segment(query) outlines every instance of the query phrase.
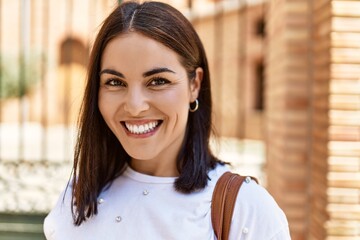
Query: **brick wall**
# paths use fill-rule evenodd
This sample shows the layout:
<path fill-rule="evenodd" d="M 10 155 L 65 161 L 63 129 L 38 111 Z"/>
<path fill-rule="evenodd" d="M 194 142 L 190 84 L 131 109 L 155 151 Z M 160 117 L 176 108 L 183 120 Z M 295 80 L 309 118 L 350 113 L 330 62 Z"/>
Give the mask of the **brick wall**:
<path fill-rule="evenodd" d="M 360 214 L 360 87 L 360 1 L 308 0 L 270 0 L 267 18 L 268 26 L 268 38 L 266 56 L 267 96 L 266 100 L 267 108 L 266 124 L 268 176 L 269 189 L 287 214 L 293 239 L 355 240 L 360 238 L 359 218 Z"/>
<path fill-rule="evenodd" d="M 328 184 L 327 180 L 328 164 L 328 153 L 327 146 L 329 138 L 328 134 L 329 122 L 328 116 L 329 104 L 329 90 L 330 68 L 330 32 L 331 6 L 330 1 L 316 1 L 311 5 L 312 37 L 312 53 L 311 57 L 312 69 L 312 123 L 312 127 L 311 168 L 311 204 L 312 213 L 310 217 L 310 229 L 309 234 L 312 239 L 325 239 L 326 235 L 325 224 L 328 218 L 328 214 L 326 209 L 328 200 L 327 195 Z"/>
<path fill-rule="evenodd" d="M 263 139 L 263 111 L 255 109 L 256 93 L 256 68 L 258 64 L 263 62 L 263 37 L 257 34 L 257 24 L 264 16 L 264 3 L 248 6 L 234 7 L 229 9 L 225 3 L 217 5 L 217 11 L 205 16 L 197 15 L 193 16 L 192 21 L 203 42 L 208 57 L 211 74 L 214 109 L 214 123 L 219 135 L 227 137 L 258 139 Z"/>
<path fill-rule="evenodd" d="M 286 213 L 290 224 L 292 240 L 306 239 L 309 229 L 308 222 L 310 214 L 309 183 L 310 174 L 309 169 L 310 128 L 311 114 L 309 110 L 310 102 L 309 98 L 311 67 L 309 59 L 310 50 L 309 11 L 308 0 L 270 0 L 267 15 L 266 78 L 266 135 L 268 188 L 283 209 Z"/>
<path fill-rule="evenodd" d="M 326 46 L 327 52 L 322 54 L 327 60 L 328 65 L 327 74 L 329 76 L 328 119 L 329 124 L 328 135 L 329 140 L 328 145 L 328 172 L 327 176 L 328 194 L 328 203 L 327 207 L 329 216 L 329 220 L 326 224 L 327 234 L 327 239 L 343 239 L 354 240 L 360 238 L 360 147 L 360 1 L 332 1 L 328 0 L 318 4 L 318 13 L 323 12 L 324 18 L 327 23 L 325 28 L 318 31 L 318 35 L 322 32 L 327 32 L 328 40 Z M 328 9 L 327 12 L 320 9 Z"/>

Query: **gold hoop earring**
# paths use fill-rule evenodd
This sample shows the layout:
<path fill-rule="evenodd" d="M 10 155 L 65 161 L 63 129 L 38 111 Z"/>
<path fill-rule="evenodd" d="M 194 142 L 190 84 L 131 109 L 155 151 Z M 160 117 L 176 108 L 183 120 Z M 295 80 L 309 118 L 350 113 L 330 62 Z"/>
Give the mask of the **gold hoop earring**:
<path fill-rule="evenodd" d="M 191 104 L 190 103 L 189 110 L 190 112 L 194 112 L 198 110 L 199 104 L 198 99 L 196 99 L 195 102 L 195 107 L 193 108 L 191 108 Z"/>

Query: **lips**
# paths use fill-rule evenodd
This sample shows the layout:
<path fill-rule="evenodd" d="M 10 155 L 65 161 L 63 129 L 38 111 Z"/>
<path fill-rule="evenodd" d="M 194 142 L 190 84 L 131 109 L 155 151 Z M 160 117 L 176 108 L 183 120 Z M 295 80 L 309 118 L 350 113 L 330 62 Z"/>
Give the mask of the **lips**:
<path fill-rule="evenodd" d="M 148 133 L 153 131 L 158 127 L 159 127 L 162 122 L 161 120 L 157 120 L 155 121 L 147 121 L 149 122 L 138 124 L 137 122 L 136 124 L 132 122 L 122 122 L 127 131 L 128 131 L 132 134 L 134 134 L 139 135 Z"/>

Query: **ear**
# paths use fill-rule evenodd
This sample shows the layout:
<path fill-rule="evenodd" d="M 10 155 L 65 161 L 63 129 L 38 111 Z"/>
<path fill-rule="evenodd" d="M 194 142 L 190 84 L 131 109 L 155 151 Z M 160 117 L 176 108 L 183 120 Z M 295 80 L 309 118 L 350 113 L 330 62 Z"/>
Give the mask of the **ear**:
<path fill-rule="evenodd" d="M 195 77 L 190 83 L 190 102 L 194 102 L 198 97 L 200 91 L 202 79 L 203 79 L 203 70 L 201 67 L 197 67 L 195 71 Z"/>

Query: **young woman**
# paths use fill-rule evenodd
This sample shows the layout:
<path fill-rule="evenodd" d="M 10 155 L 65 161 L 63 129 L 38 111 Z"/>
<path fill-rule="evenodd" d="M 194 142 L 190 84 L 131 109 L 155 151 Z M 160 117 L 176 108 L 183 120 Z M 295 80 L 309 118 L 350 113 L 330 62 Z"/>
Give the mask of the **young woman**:
<path fill-rule="evenodd" d="M 209 71 L 206 56 L 201 41 L 190 23 L 181 13 L 167 4 L 156 2 L 146 2 L 141 4 L 133 2 L 126 2 L 117 7 L 106 19 L 97 37 L 92 50 L 88 72 L 88 76 L 80 120 L 74 163 L 73 178 L 55 207 L 46 218 L 44 228 L 47 239 L 191 239 L 216 239 L 211 222 L 211 200 L 214 187 L 219 177 L 229 169 L 223 163 L 213 156 L 209 148 L 209 140 L 211 132 L 211 113 L 212 109 Z M 251 180 L 242 186 L 239 192 L 235 207 L 229 239 L 252 239 L 259 240 L 290 239 L 286 217 L 268 192 Z"/>

